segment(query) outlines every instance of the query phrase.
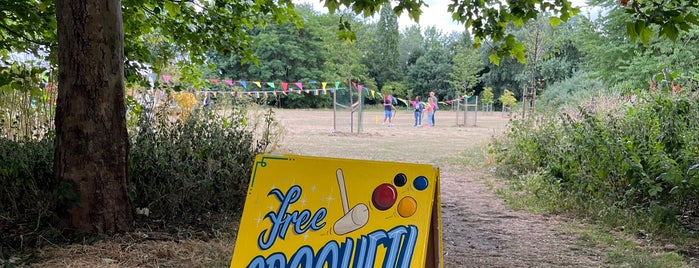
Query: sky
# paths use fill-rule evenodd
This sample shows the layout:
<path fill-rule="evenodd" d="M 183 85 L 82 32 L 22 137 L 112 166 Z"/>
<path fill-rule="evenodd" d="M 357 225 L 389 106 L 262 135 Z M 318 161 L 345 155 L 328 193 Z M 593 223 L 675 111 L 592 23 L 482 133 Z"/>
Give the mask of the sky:
<path fill-rule="evenodd" d="M 464 31 L 464 26 L 454 22 L 451 18 L 451 14 L 447 11 L 449 3 L 453 1 L 437 0 L 426 0 L 425 2 L 430 7 L 424 8 L 419 20 L 422 31 L 429 26 L 435 26 L 444 33 L 456 32 L 460 32 Z M 402 30 L 416 23 L 409 18 L 407 14 L 403 14 L 399 17 L 398 21 L 400 29 Z M 296 0 L 297 3 L 308 3 L 313 5 L 316 10 L 325 11 L 325 7 L 321 4 L 321 0 Z M 571 0 L 573 6 L 586 7 L 585 0 Z"/>

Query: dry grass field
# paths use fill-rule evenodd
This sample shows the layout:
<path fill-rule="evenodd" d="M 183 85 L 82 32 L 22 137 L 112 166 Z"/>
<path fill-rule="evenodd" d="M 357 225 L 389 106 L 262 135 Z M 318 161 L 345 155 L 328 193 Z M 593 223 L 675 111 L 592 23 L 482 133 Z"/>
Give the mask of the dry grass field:
<path fill-rule="evenodd" d="M 455 112 L 441 110 L 436 113 L 436 126 L 432 128 L 413 128 L 413 114 L 406 111 L 399 111 L 391 128 L 381 124 L 382 111 L 365 111 L 362 133 L 333 132 L 333 114 L 331 110 L 276 110 L 276 116 L 285 128 L 285 136 L 276 152 L 304 155 L 434 164 L 440 167 L 445 267 L 604 267 L 599 250 L 582 246 L 577 237 L 566 228 L 565 219 L 555 216 L 544 216 L 506 209 L 502 200 L 494 196 L 492 188 L 497 182 L 489 171 L 491 167 L 486 155 L 487 145 L 493 135 L 499 135 L 506 128 L 508 120 L 499 113 L 489 114 L 479 113 L 476 125 L 470 119 L 466 127 L 457 127 Z M 114 237 L 89 245 L 75 245 L 68 247 L 48 247 L 38 254 L 36 267 L 228 267 L 235 243 L 235 236 L 223 234 L 214 239 L 202 240 L 195 238 L 175 239 L 159 238 L 157 234 L 141 231 L 136 233 Z M 230 227 L 235 231 L 236 223 L 232 222 Z"/>

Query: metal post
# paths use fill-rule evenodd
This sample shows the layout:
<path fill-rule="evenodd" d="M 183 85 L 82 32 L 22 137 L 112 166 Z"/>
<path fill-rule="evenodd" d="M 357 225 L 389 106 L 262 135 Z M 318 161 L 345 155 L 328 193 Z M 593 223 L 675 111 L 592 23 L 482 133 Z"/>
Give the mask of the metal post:
<path fill-rule="evenodd" d="M 478 96 L 475 96 L 476 100 L 475 98 L 475 109 L 474 122 L 474 126 L 473 124 L 474 128 L 477 124 L 478 105 Z"/>

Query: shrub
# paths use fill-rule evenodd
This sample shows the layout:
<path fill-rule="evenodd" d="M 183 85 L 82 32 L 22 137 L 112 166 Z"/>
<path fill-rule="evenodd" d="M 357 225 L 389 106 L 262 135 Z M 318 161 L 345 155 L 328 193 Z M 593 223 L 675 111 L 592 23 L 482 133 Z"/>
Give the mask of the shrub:
<path fill-rule="evenodd" d="M 583 107 L 579 109 L 579 117 L 566 114 L 557 117 L 541 117 L 530 121 L 516 120 L 511 124 L 511 129 L 501 138 L 493 142 L 492 152 L 496 154 L 496 159 L 510 177 L 539 172 L 547 176 L 551 185 L 556 185 L 571 200 L 577 200 L 580 207 L 598 207 L 589 204 L 599 202 L 631 211 L 646 211 L 650 217 L 663 220 L 668 225 L 672 225 L 674 221 L 669 215 L 690 213 L 698 210 L 696 201 L 699 196 L 699 117 L 699 102 L 696 95 L 647 94 L 638 97 L 642 100 L 632 105 L 625 105 L 610 113 L 599 113 Z"/>
<path fill-rule="evenodd" d="M 167 110 L 161 110 L 154 118 L 147 116 L 148 111 L 144 112 L 137 131 L 131 137 L 133 144 L 130 151 L 131 193 L 134 206 L 140 209 L 147 208 L 151 218 L 170 221 L 177 220 L 186 223 L 196 223 L 208 215 L 221 214 L 229 215 L 239 212 L 243 205 L 251 168 L 256 154 L 264 152 L 279 136 L 274 134 L 278 128 L 271 112 L 264 115 L 264 126 L 256 141 L 257 121 L 248 119 L 248 104 L 233 98 L 232 110 L 225 115 L 220 111 L 209 109 L 194 110 L 188 117 L 177 119 Z"/>

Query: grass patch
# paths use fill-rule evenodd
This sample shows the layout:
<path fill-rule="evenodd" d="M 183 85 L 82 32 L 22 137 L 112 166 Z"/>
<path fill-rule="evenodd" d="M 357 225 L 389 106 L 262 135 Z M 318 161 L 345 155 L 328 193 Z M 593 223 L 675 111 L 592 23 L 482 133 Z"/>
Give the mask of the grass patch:
<path fill-rule="evenodd" d="M 603 248 L 606 253 L 602 256 L 607 264 L 614 267 L 645 267 L 649 268 L 658 267 L 690 267 L 684 262 L 684 257 L 677 253 L 655 246 L 647 245 L 647 241 L 632 237 L 630 237 L 628 233 L 615 231 L 599 225 L 585 225 L 577 223 L 572 223 L 567 228 L 573 233 L 578 235 L 583 246 Z"/>

